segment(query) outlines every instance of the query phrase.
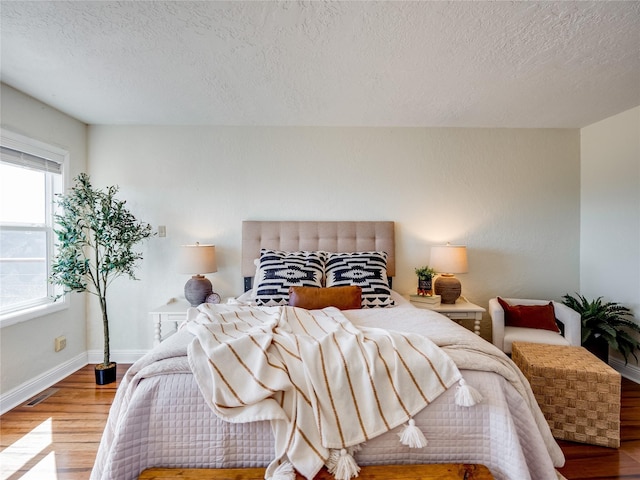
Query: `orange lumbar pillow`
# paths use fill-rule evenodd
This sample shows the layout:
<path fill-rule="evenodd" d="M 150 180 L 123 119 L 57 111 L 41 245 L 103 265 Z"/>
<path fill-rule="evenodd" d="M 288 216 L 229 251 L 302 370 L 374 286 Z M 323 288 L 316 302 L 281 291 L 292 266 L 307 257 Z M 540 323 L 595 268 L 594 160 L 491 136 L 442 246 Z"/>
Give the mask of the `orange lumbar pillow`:
<path fill-rule="evenodd" d="M 554 307 L 552 301 L 544 305 L 511 305 L 501 298 L 497 297 L 498 301 L 502 307 L 505 313 L 505 326 L 543 329 L 556 332 L 560 332 L 556 322 Z"/>
<path fill-rule="evenodd" d="M 342 310 L 357 309 L 361 309 L 361 303 L 362 289 L 358 286 L 342 286 L 322 288 L 314 287 L 292 286 L 289 290 L 289 305 L 310 310 L 326 308 L 332 306 Z"/>

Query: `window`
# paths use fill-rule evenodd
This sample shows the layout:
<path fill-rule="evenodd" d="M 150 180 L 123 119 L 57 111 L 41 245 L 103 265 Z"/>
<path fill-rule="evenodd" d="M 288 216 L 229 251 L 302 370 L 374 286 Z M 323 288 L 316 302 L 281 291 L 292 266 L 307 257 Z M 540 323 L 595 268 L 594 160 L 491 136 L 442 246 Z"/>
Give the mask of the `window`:
<path fill-rule="evenodd" d="M 63 171 L 68 155 L 66 151 L 2 129 L 0 133 L 0 326 L 5 326 L 59 309 L 64 305 L 64 301 L 52 302 L 58 291 L 48 281 L 50 267 L 54 253 L 53 214 L 55 194 L 63 192 Z"/>

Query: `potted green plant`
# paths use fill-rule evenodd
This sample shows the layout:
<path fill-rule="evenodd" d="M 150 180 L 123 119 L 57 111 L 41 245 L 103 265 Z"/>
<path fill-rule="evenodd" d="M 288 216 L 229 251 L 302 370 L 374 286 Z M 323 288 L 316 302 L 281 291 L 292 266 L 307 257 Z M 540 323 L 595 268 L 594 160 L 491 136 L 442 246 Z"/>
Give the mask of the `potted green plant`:
<path fill-rule="evenodd" d="M 435 270 L 426 265 L 421 267 L 415 268 L 415 273 L 418 278 L 418 282 L 417 295 L 432 295 L 433 286 L 432 281 L 433 278 L 436 274 Z"/>
<path fill-rule="evenodd" d="M 125 201 L 118 200 L 115 196 L 119 189 L 116 185 L 103 190 L 92 187 L 88 174 L 82 173 L 74 180 L 75 184 L 66 194 L 58 195 L 55 201 L 59 211 L 54 215 L 54 230 L 57 240 L 57 248 L 52 267 L 50 282 L 63 287 L 62 295 L 72 292 L 88 292 L 99 299 L 102 316 L 104 336 L 104 355 L 103 362 L 95 367 L 97 384 L 107 384 L 116 380 L 116 364 L 110 360 L 109 323 L 107 304 L 107 293 L 113 280 L 122 275 L 126 275 L 135 280 L 134 269 L 137 263 L 143 256 L 132 249 L 140 241 L 153 235 L 151 225 L 138 221 L 126 207 Z"/>
<path fill-rule="evenodd" d="M 640 333 L 640 325 L 634 321 L 632 312 L 626 307 L 615 302 L 603 302 L 601 296 L 594 300 L 587 300 L 584 296 L 577 294 L 571 296 L 567 294 L 563 296 L 563 304 L 580 313 L 582 322 L 582 345 L 604 361 L 608 363 L 608 355 L 609 347 L 621 353 L 627 364 L 629 355 L 633 355 L 637 362 L 636 350 L 640 349 L 640 341 L 633 337 L 630 332 Z"/>

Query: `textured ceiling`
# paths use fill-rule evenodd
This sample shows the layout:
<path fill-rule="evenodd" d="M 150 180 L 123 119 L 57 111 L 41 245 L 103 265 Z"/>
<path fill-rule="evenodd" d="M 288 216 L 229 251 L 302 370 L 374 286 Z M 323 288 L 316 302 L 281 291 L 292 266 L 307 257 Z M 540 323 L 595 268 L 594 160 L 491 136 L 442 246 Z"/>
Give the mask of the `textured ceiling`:
<path fill-rule="evenodd" d="M 92 124 L 316 125 L 345 126 L 582 127 L 640 104 L 640 2 L 493 2 L 359 1 L 263 2 L 125 1 L 21 2 L 1 0 L 1 67 L 2 81 L 85 122 Z"/>

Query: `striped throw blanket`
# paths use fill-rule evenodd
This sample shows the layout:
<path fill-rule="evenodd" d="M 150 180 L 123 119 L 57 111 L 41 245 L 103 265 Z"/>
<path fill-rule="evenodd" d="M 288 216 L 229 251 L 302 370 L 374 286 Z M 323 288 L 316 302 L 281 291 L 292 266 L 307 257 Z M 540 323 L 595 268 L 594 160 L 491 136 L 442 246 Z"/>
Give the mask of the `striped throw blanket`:
<path fill-rule="evenodd" d="M 209 405 L 217 415 L 230 422 L 271 421 L 276 446 L 275 459 L 267 470 L 267 478 L 292 478 L 277 472 L 283 464 L 291 465 L 309 480 L 326 464 L 334 470 L 336 478 L 349 478 L 356 473 L 336 472 L 336 457 L 354 452 L 357 445 L 411 420 L 413 416 L 461 378 L 461 374 L 452 360 L 432 342 L 423 336 L 355 326 L 338 310 L 333 308 L 312 311 L 291 307 L 253 307 L 238 305 L 205 305 L 199 307 L 198 317 L 185 325 L 195 337 L 187 350 L 189 362 L 200 389 Z"/>

